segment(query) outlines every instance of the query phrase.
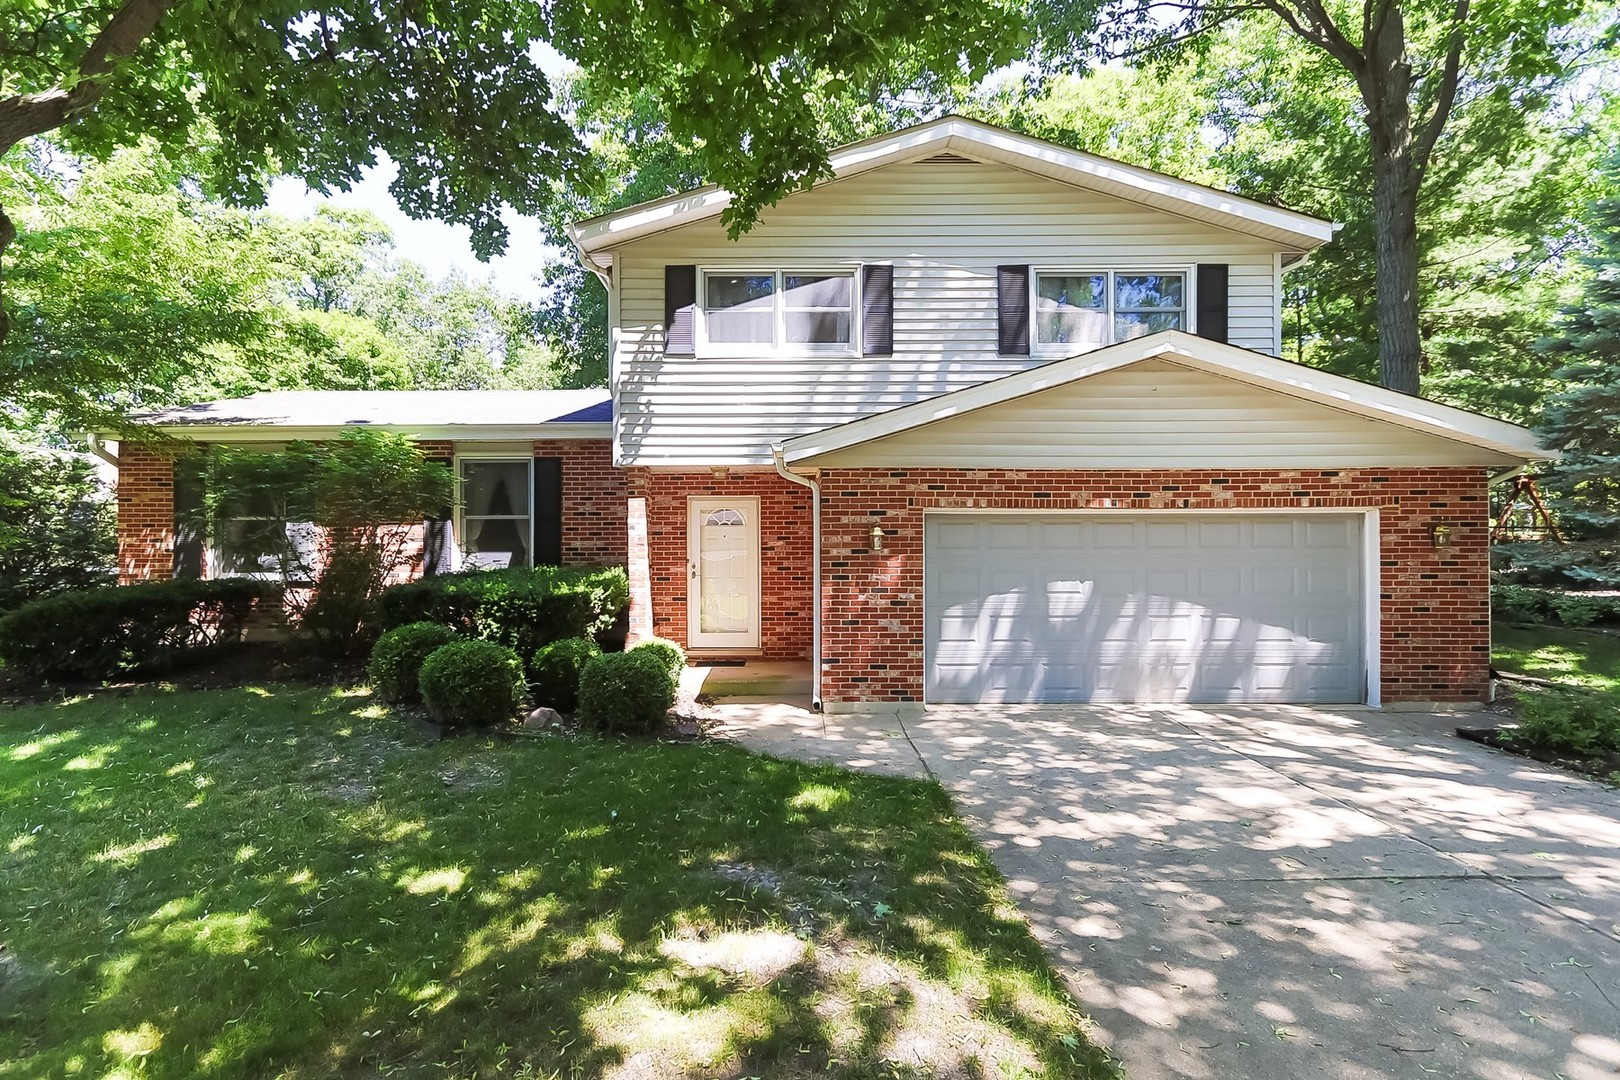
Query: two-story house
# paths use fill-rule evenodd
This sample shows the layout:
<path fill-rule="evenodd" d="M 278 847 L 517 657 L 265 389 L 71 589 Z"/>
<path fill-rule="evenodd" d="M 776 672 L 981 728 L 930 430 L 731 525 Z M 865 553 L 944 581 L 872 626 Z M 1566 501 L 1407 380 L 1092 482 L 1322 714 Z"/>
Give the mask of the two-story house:
<path fill-rule="evenodd" d="M 1492 476 L 1546 455 L 1524 428 L 1280 360 L 1284 275 L 1333 235 L 1331 223 L 954 116 L 836 150 L 833 180 L 785 198 L 736 241 L 720 222 L 728 193 L 704 188 L 578 223 L 570 231 L 582 260 L 608 287 L 611 352 L 610 391 L 519 394 L 273 394 L 146 415 L 141 422 L 208 442 L 320 437 L 361 422 L 412 433 L 456 465 L 463 492 L 454 520 L 427 527 L 424 567 L 533 561 L 625 561 L 632 581 L 631 635 L 671 637 L 699 656 L 811 660 L 817 700 L 830 710 L 886 703 L 1127 701 L 1465 703 L 1482 701 L 1488 686 L 1488 488 Z M 122 450 L 121 555 L 126 578 L 221 570 L 219 558 L 175 542 L 172 466 L 132 444 Z"/>

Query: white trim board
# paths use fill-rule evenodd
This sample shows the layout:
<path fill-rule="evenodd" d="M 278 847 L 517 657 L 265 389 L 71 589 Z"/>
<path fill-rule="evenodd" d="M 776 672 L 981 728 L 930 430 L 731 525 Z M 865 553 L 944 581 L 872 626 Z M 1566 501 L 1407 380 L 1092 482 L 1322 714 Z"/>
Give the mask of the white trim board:
<path fill-rule="evenodd" d="M 955 115 L 838 148 L 829 153 L 829 164 L 836 180 L 880 167 L 945 153 L 956 153 L 980 161 L 1008 165 L 1087 189 L 1252 235 L 1295 249 L 1308 251 L 1332 239 L 1337 226 L 1328 221 L 1049 142 Z M 599 254 L 632 240 L 721 214 L 732 203 L 731 193 L 712 185 L 570 224 L 566 232 L 584 257 L 595 266 L 612 262 Z"/>
<path fill-rule="evenodd" d="M 355 424 L 314 426 L 255 424 L 236 425 L 194 424 L 170 425 L 137 425 L 141 429 L 199 442 L 262 443 L 328 439 L 350 430 L 371 430 L 405 435 L 420 441 L 481 442 L 523 440 L 610 440 L 613 436 L 613 425 L 608 422 L 522 425 L 480 425 L 472 424 L 425 426 L 374 424 Z"/>
<path fill-rule="evenodd" d="M 1164 331 L 1009 375 L 1002 378 L 785 441 L 781 446 L 787 462 L 812 462 L 817 457 L 1065 385 L 1149 359 L 1161 359 L 1329 407 L 1521 460 L 1551 459 L 1558 455 L 1542 447 L 1532 432 L 1517 425 L 1178 331 Z"/>

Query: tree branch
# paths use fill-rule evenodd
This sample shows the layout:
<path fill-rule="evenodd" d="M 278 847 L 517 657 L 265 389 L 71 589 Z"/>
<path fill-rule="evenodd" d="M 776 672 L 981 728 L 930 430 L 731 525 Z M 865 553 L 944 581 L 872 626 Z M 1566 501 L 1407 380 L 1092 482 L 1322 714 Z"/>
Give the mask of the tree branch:
<path fill-rule="evenodd" d="M 1426 169 L 1434 148 L 1449 119 L 1459 88 L 1461 62 L 1465 38 L 1464 29 L 1470 14 L 1470 0 L 1456 0 L 1450 41 L 1432 114 L 1424 124 L 1413 151 L 1413 162 L 1420 178 Z"/>
<path fill-rule="evenodd" d="M 73 78 L 44 91 L 15 95 L 0 101 L 0 155 L 24 139 L 55 130 L 94 105 L 101 95 L 108 75 L 117 61 L 132 54 L 156 28 L 175 0 L 126 0 L 91 43 L 78 65 Z"/>

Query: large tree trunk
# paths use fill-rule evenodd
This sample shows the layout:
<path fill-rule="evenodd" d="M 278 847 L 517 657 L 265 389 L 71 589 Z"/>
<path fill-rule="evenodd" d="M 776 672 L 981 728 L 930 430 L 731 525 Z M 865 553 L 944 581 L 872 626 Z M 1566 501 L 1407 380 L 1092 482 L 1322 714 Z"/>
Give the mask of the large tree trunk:
<path fill-rule="evenodd" d="M 16 236 L 15 225 L 5 212 L 3 207 L 0 207 L 0 286 L 3 286 L 4 277 L 3 264 L 5 253 Z M 5 342 L 9 329 L 9 320 L 4 301 L 3 289 L 0 289 L 0 343 Z"/>
<path fill-rule="evenodd" d="M 1413 396 L 1420 392 L 1420 361 L 1422 352 L 1418 282 L 1419 253 L 1416 222 L 1418 177 L 1407 154 L 1393 153 L 1374 161 L 1373 175 L 1376 283 L 1375 323 L 1378 341 L 1381 385 Z"/>
<path fill-rule="evenodd" d="M 1398 3 L 1385 8 L 1363 43 L 1364 61 L 1356 74 L 1366 111 L 1372 162 L 1372 190 L 1375 230 L 1375 316 L 1382 386 L 1412 395 L 1419 394 L 1421 346 L 1419 323 L 1417 212 L 1422 163 L 1412 119 L 1412 70 L 1407 60 L 1404 22 Z"/>

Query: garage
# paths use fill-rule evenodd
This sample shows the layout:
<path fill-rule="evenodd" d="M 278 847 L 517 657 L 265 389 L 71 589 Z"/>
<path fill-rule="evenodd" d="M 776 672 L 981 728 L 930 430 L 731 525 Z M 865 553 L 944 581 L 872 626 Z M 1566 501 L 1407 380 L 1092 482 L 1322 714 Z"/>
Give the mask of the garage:
<path fill-rule="evenodd" d="M 1358 703 L 1366 698 L 1364 515 L 1349 513 L 1058 513 L 1050 514 L 933 512 L 924 519 L 925 695 L 930 703 L 1082 703 L 1087 702 Z"/>

